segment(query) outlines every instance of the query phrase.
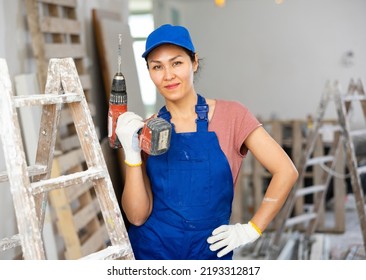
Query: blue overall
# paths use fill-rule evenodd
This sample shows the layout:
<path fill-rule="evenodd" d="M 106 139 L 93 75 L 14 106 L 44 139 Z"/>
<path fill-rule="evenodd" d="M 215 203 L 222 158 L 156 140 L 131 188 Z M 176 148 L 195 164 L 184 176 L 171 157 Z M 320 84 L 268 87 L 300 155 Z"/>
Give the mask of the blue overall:
<path fill-rule="evenodd" d="M 147 221 L 141 226 L 131 226 L 129 230 L 129 236 L 136 259 L 172 259 L 176 260 L 189 259 L 217 259 L 217 252 L 212 252 L 206 240 L 215 228 L 223 224 L 228 224 L 231 213 L 231 208 L 233 197 L 233 181 L 230 167 L 227 159 L 220 147 L 216 133 L 208 131 L 208 106 L 204 98 L 198 94 L 198 101 L 195 107 L 197 115 L 197 132 L 181 133 L 176 133 L 173 126 L 169 150 L 164 154 L 156 156 L 150 156 L 147 161 L 147 173 L 150 179 L 153 195 L 153 210 Z M 165 106 L 159 111 L 159 116 L 170 122 L 171 116 Z M 221 258 L 222 259 L 232 259 L 232 252 Z"/>

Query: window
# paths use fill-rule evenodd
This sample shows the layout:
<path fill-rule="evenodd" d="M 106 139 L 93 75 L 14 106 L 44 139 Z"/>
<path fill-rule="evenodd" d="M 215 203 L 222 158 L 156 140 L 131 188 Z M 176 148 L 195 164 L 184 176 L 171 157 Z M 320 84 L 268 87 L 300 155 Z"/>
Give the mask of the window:
<path fill-rule="evenodd" d="M 144 51 L 146 39 L 149 33 L 153 31 L 154 27 L 154 23 L 152 11 L 152 0 L 130 0 L 129 3 L 130 14 L 129 17 L 129 24 L 131 32 L 131 35 L 134 41 L 133 47 L 138 75 L 139 82 L 143 103 L 144 103 L 147 116 L 149 116 L 155 112 L 156 95 L 156 91 L 155 86 L 152 82 L 149 76 L 146 66 L 145 60 L 141 56 Z"/>

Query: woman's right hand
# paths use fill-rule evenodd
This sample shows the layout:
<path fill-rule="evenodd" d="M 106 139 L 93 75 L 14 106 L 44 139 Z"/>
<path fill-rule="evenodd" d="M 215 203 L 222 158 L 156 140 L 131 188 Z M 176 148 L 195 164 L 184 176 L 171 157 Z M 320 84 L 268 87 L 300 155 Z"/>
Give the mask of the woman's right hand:
<path fill-rule="evenodd" d="M 138 115 L 132 112 L 126 112 L 121 114 L 117 120 L 116 133 L 118 138 L 121 143 L 125 153 L 125 161 L 127 165 L 132 166 L 138 166 L 142 164 L 141 155 L 141 148 L 139 147 L 138 132 L 144 125 L 143 119 Z"/>

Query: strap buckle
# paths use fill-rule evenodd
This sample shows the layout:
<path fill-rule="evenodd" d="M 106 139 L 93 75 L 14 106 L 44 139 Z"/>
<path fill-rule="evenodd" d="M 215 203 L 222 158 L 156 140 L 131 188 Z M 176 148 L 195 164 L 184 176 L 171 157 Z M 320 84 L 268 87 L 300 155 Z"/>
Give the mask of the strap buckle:
<path fill-rule="evenodd" d="M 206 104 L 200 105 L 202 104 L 197 104 L 196 106 L 195 104 L 195 109 L 197 116 L 196 122 L 201 121 L 208 121 L 208 116 L 209 106 Z"/>

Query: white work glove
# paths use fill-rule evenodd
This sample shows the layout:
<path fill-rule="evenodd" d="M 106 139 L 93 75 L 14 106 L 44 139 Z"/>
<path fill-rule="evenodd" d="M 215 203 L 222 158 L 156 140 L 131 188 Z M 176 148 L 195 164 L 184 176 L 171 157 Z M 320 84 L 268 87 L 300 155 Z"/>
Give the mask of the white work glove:
<path fill-rule="evenodd" d="M 234 225 L 222 225 L 215 229 L 212 234 L 207 240 L 208 243 L 212 245 L 209 247 L 211 251 L 216 251 L 222 248 L 222 250 L 218 252 L 217 256 L 221 257 L 241 246 L 251 243 L 255 241 L 260 237 L 260 233 L 254 228 L 250 222 L 246 224 L 242 224 L 238 223 Z"/>
<path fill-rule="evenodd" d="M 125 112 L 118 117 L 117 121 L 116 130 L 116 134 L 124 150 L 125 154 L 125 161 L 127 165 L 132 166 L 138 166 L 142 163 L 141 156 L 141 150 L 139 146 L 139 142 L 137 133 L 144 125 L 143 119 L 135 113 L 131 112 Z"/>

